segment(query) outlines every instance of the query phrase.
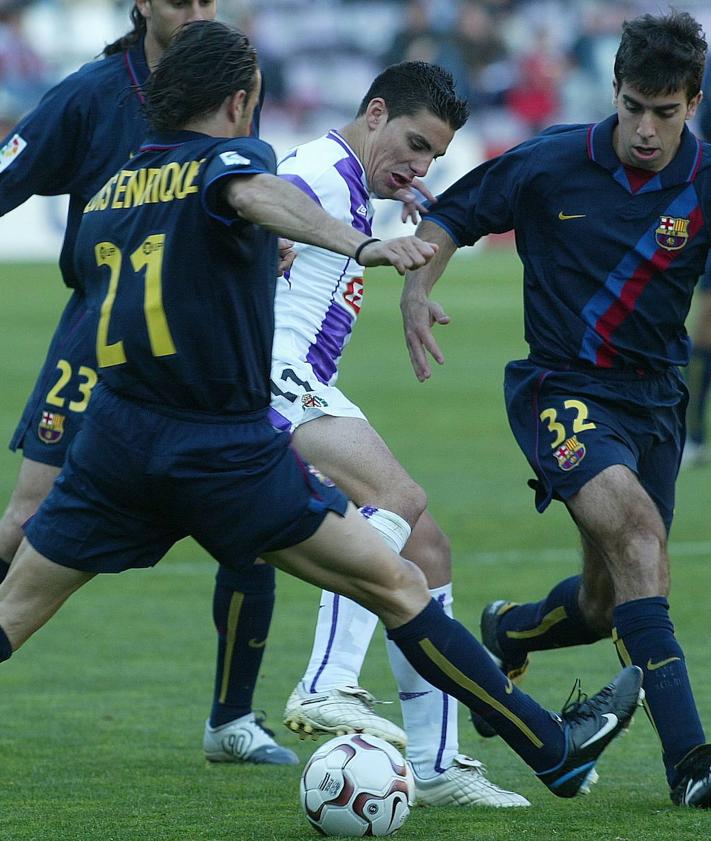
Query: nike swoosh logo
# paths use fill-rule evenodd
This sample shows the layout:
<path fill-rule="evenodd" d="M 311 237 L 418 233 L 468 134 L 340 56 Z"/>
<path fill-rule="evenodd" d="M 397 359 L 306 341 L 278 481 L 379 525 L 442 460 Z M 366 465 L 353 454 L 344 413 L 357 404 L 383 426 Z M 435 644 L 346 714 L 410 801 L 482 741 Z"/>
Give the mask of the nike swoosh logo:
<path fill-rule="evenodd" d="M 248 647 L 257 649 L 265 647 L 267 640 L 265 639 L 261 641 L 255 638 L 250 638 L 248 642 Z"/>
<path fill-rule="evenodd" d="M 559 220 L 564 221 L 573 219 L 584 218 L 586 217 L 586 214 L 564 214 L 561 210 L 558 215 Z"/>
<path fill-rule="evenodd" d="M 430 694 L 431 690 L 420 692 L 398 692 L 399 700 L 403 701 L 407 701 L 416 699 Z"/>
<path fill-rule="evenodd" d="M 675 661 L 679 661 L 681 658 L 677 656 L 673 656 L 657 663 L 652 662 L 650 657 L 646 665 L 647 670 L 651 671 L 656 670 L 670 663 Z"/>
<path fill-rule="evenodd" d="M 602 738 L 618 726 L 619 720 L 617 716 L 611 712 L 607 714 L 603 714 L 603 718 L 606 718 L 606 723 L 592 736 L 581 745 L 581 749 L 585 748 Z"/>

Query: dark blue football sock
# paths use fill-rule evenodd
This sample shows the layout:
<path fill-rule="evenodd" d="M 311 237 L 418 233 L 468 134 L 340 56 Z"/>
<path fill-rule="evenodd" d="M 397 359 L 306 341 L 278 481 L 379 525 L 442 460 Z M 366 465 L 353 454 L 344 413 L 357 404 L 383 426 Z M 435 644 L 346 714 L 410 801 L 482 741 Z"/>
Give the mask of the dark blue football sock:
<path fill-rule="evenodd" d="M 672 787 L 680 780 L 674 767 L 692 748 L 705 742 L 705 737 L 692 692 L 683 652 L 674 635 L 674 628 L 669 616 L 669 606 L 666 597 L 653 597 L 630 601 L 617 606 L 613 612 L 613 639 L 622 665 L 634 664 L 643 669 L 643 687 L 646 694 L 644 705 L 661 741 L 668 783 Z"/>
<path fill-rule="evenodd" d="M 542 601 L 514 606 L 501 615 L 497 628 L 497 641 L 508 662 L 521 665 L 530 651 L 542 650 L 594 643 L 602 637 L 589 627 L 578 605 L 578 594 L 582 580 L 579 574 L 559 582 Z"/>
<path fill-rule="evenodd" d="M 458 622 L 448 617 L 436 601 L 432 600 L 422 612 L 404 625 L 388 631 L 388 637 L 395 642 L 412 665 L 431 684 L 453 696 L 485 718 L 519 756 L 538 773 L 557 765 L 563 756 L 565 748 L 562 727 L 553 715 L 511 683 L 494 663 L 481 644 Z"/>
<path fill-rule="evenodd" d="M 4 630 L 0 626 L 0 662 L 2 662 L 9 659 L 13 652 L 11 644 Z"/>
<path fill-rule="evenodd" d="M 686 413 L 688 438 L 695 444 L 703 444 L 706 438 L 705 420 L 709 391 L 711 384 L 711 348 L 693 346 L 688 367 L 685 375 L 689 391 L 689 402 Z"/>
<path fill-rule="evenodd" d="M 0 583 L 4 580 L 9 570 L 10 564 L 4 560 L 0 559 Z"/>
<path fill-rule="evenodd" d="M 248 714 L 252 709 L 254 691 L 265 648 L 275 602 L 275 569 L 269 565 L 258 564 L 240 572 L 221 566 L 217 574 L 213 602 L 213 620 L 218 633 L 218 647 L 213 702 L 209 725 L 216 727 Z"/>

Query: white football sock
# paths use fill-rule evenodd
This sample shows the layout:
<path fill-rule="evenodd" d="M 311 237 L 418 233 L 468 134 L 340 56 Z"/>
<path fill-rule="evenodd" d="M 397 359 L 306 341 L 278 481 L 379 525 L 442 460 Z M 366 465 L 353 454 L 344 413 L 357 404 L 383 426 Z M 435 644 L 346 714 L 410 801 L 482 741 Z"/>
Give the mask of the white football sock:
<path fill-rule="evenodd" d="M 301 683 L 302 689 L 312 694 L 345 685 L 358 685 L 361 668 L 378 620 L 376 616 L 352 600 L 326 591 L 322 591 L 312 653 Z M 393 512 L 365 505 L 360 512 L 379 533 L 391 549 L 399 555 L 410 534 L 410 527 L 405 520 Z"/>
<path fill-rule="evenodd" d="M 406 756 L 420 778 L 430 778 L 441 773 L 450 766 L 455 755 L 459 752 L 458 745 L 457 703 L 455 699 L 432 686 L 414 670 L 395 643 L 386 638 L 386 645 L 393 673 L 398 686 L 404 726 L 408 740 Z M 441 603 L 448 616 L 452 616 L 452 583 L 430 590 L 432 597 Z"/>

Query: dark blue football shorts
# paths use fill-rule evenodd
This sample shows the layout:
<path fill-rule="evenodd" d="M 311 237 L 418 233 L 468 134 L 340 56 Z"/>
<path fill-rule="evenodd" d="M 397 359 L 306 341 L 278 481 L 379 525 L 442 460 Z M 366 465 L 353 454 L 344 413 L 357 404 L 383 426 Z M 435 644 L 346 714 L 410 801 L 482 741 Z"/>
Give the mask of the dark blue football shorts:
<path fill-rule="evenodd" d="M 120 397 L 100 383 L 96 388 L 81 431 L 68 451 L 66 463 L 50 494 L 25 529 L 29 541 L 41 554 L 61 565 L 89 572 L 114 572 L 155 565 L 176 541 L 190 535 L 222 564 L 236 569 L 249 565 L 262 553 L 294 545 L 313 535 L 329 511 L 344 515 L 349 501 L 335 486 L 322 483 L 290 446 L 291 435 L 275 430 L 267 420 L 265 411 L 246 416 L 198 418 L 151 407 Z"/>
<path fill-rule="evenodd" d="M 668 530 L 673 519 L 675 484 L 684 442 L 684 417 L 688 396 L 682 377 L 677 369 L 648 374 L 620 371 L 556 370 L 528 359 L 508 363 L 505 373 L 505 398 L 509 422 L 515 437 L 536 475 L 536 509 L 542 513 L 553 498 L 566 501 L 600 472 L 612 465 L 625 465 L 638 476 L 640 482 L 657 506 Z"/>
<path fill-rule="evenodd" d="M 12 450 L 22 449 L 25 457 L 43 463 L 59 467 L 63 465 L 69 445 L 79 430 L 94 387 L 97 381 L 96 366 L 95 332 L 86 316 L 85 297 L 75 290 L 66 306 L 51 342 L 46 359 L 10 444 Z"/>

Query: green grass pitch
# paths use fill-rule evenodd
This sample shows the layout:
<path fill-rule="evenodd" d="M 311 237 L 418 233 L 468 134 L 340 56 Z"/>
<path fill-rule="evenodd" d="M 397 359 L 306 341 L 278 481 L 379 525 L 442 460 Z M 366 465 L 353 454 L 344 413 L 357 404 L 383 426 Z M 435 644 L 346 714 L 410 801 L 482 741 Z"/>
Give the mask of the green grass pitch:
<path fill-rule="evenodd" d="M 210 605 L 214 564 L 194 543 L 185 540 L 154 570 L 102 577 L 86 586 L 0 672 L 0 840 L 5 841 L 225 841 L 317 838 L 300 813 L 297 798 L 299 768 L 208 765 L 201 754 L 202 727 L 210 705 L 214 644 Z M 369 271 L 364 312 L 345 358 L 340 382 L 428 493 L 432 510 L 451 539 L 454 558 L 456 616 L 475 629 L 483 604 L 496 597 L 527 599 L 541 596 L 554 582 L 579 568 L 576 536 L 561 505 L 536 515 L 525 481 L 531 475 L 508 429 L 502 402 L 502 368 L 507 359 L 523 355 L 519 261 L 505 249 L 493 249 L 457 258 L 436 291 L 454 319 L 438 333 L 448 361 L 427 384 L 417 384 L 404 351 L 398 307 L 400 280 L 393 271 Z M 415 809 L 399 839 L 505 841 L 707 841 L 711 836 L 711 815 L 672 808 L 668 797 L 656 739 L 642 712 L 627 737 L 616 742 L 599 763 L 600 781 L 590 797 L 564 802 L 553 797 L 502 742 L 479 740 L 461 712 L 461 750 L 485 761 L 492 780 L 525 794 L 534 804 L 530 810 Z M 672 608 L 680 640 L 685 648 L 702 716 L 711 727 L 711 677 L 708 668 L 711 533 L 709 518 L 711 468 L 697 468 L 681 475 L 671 550 L 673 574 Z M 0 440 L 8 440 L 36 375 L 66 295 L 53 265 L 2 265 Z M 300 742 L 279 723 L 284 701 L 303 670 L 311 643 L 318 591 L 280 574 L 273 628 L 257 690 L 256 706 L 265 710 L 280 739 L 306 759 L 316 744 Z M 549 707 L 559 708 L 577 676 L 594 692 L 619 668 L 611 644 L 602 642 L 591 648 L 536 654 L 525 687 Z M 378 630 L 361 682 L 381 699 L 397 698 Z M 4 448 L 0 452 L 0 503 L 6 504 L 20 460 Z M 398 703 L 382 710 L 399 720 Z"/>

